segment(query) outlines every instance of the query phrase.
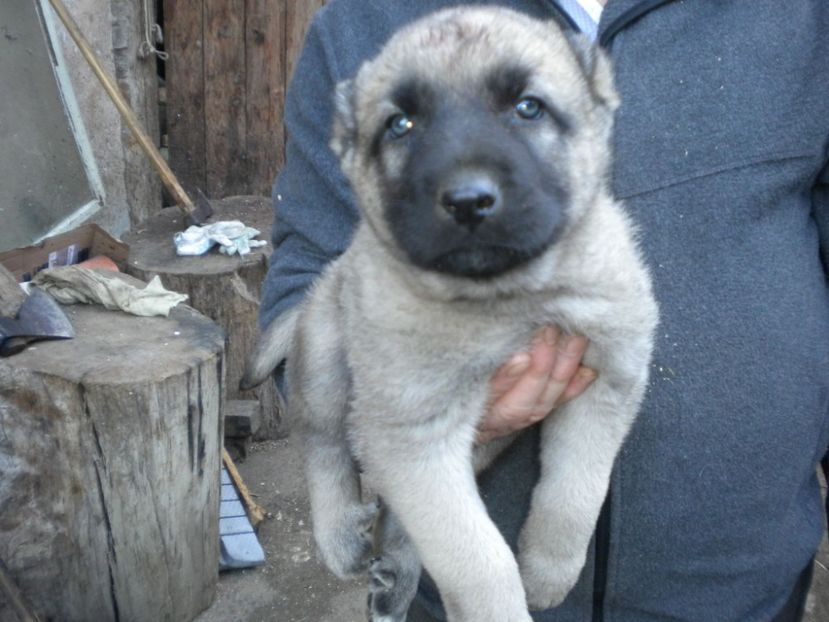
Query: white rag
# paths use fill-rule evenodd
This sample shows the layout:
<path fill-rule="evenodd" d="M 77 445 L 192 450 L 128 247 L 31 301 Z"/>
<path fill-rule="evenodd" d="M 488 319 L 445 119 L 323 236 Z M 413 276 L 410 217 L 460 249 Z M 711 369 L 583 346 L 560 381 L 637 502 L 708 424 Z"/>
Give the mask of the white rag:
<path fill-rule="evenodd" d="M 185 230 L 174 235 L 174 240 L 177 255 L 184 256 L 203 255 L 212 247 L 218 243 L 220 253 L 228 255 L 238 254 L 242 256 L 250 253 L 252 248 L 264 246 L 268 242 L 252 239 L 260 234 L 260 230 L 250 227 L 238 221 L 222 221 L 208 225 L 200 226 L 194 225 Z"/>

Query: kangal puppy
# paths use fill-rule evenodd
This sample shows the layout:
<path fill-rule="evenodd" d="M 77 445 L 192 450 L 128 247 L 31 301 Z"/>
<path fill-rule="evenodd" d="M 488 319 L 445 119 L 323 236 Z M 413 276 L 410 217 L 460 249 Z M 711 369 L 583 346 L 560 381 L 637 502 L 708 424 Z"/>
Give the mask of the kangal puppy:
<path fill-rule="evenodd" d="M 259 382 L 286 357 L 289 417 L 304 447 L 315 539 L 326 565 L 340 577 L 370 569 L 370 608 L 374 621 L 404 620 L 422 564 L 438 585 L 450 620 L 469 622 L 529 622 L 528 608 L 547 608 L 561 602 L 579 577 L 617 453 L 636 415 L 645 390 L 657 313 L 648 275 L 635 244 L 630 221 L 608 188 L 609 140 L 617 99 L 607 58 L 581 41 L 570 41 L 557 26 L 504 9 L 466 8 L 437 12 L 404 28 L 353 79 L 338 85 L 332 146 L 359 202 L 362 218 L 349 249 L 326 269 L 301 305 L 269 326 L 243 384 Z M 582 395 L 542 421 L 541 474 L 520 539 L 518 562 L 487 514 L 477 491 L 473 463 L 481 467 L 505 442 L 475 448 L 476 427 L 485 411 L 490 376 L 513 354 L 528 347 L 535 332 L 549 323 L 590 338 L 583 363 L 598 370 L 598 379 Z M 376 505 L 361 502 L 359 463 L 389 508 L 375 536 L 384 555 L 368 563 Z"/>

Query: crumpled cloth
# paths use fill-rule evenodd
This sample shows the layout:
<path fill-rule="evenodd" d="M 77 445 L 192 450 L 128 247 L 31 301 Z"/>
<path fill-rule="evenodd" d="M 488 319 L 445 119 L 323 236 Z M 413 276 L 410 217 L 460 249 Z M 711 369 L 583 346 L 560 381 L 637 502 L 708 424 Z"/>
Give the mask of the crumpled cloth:
<path fill-rule="evenodd" d="M 228 255 L 238 254 L 242 256 L 250 253 L 252 248 L 264 246 L 268 242 L 251 239 L 261 234 L 259 230 L 247 226 L 240 221 L 222 221 L 208 225 L 200 226 L 194 225 L 185 230 L 174 235 L 177 256 L 204 255 L 210 248 L 217 244 L 221 253 Z"/>
<path fill-rule="evenodd" d="M 99 304 L 110 310 L 120 310 L 138 316 L 168 316 L 171 309 L 188 298 L 186 295 L 166 290 L 157 275 L 143 288 L 138 288 L 118 277 L 118 273 L 93 270 L 73 265 L 53 268 L 41 271 L 35 275 L 33 282 L 36 286 L 45 291 L 62 304 L 72 304 L 76 303 Z"/>

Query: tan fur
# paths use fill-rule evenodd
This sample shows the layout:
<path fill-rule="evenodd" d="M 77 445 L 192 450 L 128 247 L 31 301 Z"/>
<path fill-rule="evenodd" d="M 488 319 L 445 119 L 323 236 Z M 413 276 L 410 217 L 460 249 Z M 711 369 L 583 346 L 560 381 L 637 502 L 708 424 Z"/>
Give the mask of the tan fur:
<path fill-rule="evenodd" d="M 627 215 L 608 191 L 609 137 L 617 101 L 608 60 L 600 53 L 569 43 L 558 28 L 501 8 L 451 9 L 425 18 L 397 34 L 376 59 L 364 64 L 354 82 L 339 86 L 337 100 L 339 119 L 331 141 L 356 194 L 363 217 L 349 250 L 326 269 L 303 304 L 288 359 L 291 418 L 305 447 L 315 537 L 325 563 L 341 577 L 364 569 L 369 542 L 366 530 L 375 507 L 361 503 L 356 458 L 394 514 L 389 545 L 409 599 L 416 553 L 439 587 L 450 620 L 468 622 L 529 622 L 528 606 L 543 609 L 560 602 L 577 580 L 607 487 L 614 460 L 636 414 L 645 390 L 657 310 Z M 578 121 L 570 137 L 540 133 L 537 139 L 548 165 L 566 178 L 570 194 L 567 222 L 558 241 L 539 257 L 505 275 L 485 280 L 473 280 L 415 268 L 399 249 L 385 219 L 378 165 L 370 155 L 370 131 L 395 111 L 388 92 L 398 75 L 419 75 L 448 96 L 475 82 L 498 61 L 519 58 L 535 68 L 531 86 Z M 509 356 L 527 347 L 535 330 L 549 323 L 590 338 L 584 362 L 600 373 L 590 389 L 542 422 L 542 473 L 521 538 L 518 562 L 488 517 L 477 492 L 472 465 L 475 429 L 485 410 L 489 378 Z M 258 352 L 254 380 L 274 365 L 287 346 L 276 342 L 286 331 L 274 328 Z M 393 147 L 382 154 L 387 167 L 401 166 Z M 375 620 L 401 620 L 375 613 Z"/>

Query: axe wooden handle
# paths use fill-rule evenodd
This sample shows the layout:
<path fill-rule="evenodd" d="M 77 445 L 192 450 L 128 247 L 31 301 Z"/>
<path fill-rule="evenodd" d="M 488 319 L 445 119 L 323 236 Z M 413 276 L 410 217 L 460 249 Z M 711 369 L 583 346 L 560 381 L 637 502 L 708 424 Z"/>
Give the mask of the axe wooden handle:
<path fill-rule="evenodd" d="M 104 67 L 61 0 L 49 0 L 59 18 L 85 58 L 141 147 L 157 171 L 163 183 L 179 207 L 189 219 L 194 220 L 195 205 L 184 190 L 153 142 L 141 127 L 140 123 L 118 88 L 116 82 Z"/>

